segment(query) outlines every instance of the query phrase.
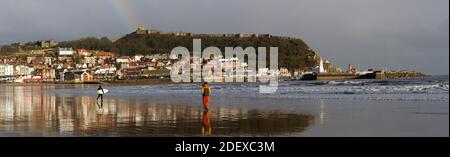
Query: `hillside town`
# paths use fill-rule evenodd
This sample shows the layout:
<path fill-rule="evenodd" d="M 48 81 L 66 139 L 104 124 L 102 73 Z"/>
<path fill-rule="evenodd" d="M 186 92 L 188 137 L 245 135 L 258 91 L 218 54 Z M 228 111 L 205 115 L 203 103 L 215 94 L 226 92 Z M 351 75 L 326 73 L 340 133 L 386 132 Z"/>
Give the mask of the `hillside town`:
<path fill-rule="evenodd" d="M 52 83 L 56 82 L 71 83 L 83 83 L 118 80 L 157 79 L 169 77 L 170 71 L 173 65 L 176 60 L 171 60 L 169 54 L 140 54 L 132 56 L 118 56 L 110 52 L 80 49 L 64 48 L 51 49 L 31 51 L 31 55 L 24 57 L 14 57 L 0 56 L 0 82 L 33 83 Z M 261 76 L 277 74 L 281 76 L 301 75 L 303 72 L 290 73 L 287 68 L 282 68 L 274 70 L 264 69 L 259 69 L 257 73 L 248 68 L 246 63 L 241 61 L 237 58 L 216 58 L 215 62 L 210 66 L 216 66 L 222 69 L 243 69 L 247 72 L 254 72 L 256 75 Z M 194 68 L 203 63 L 201 58 L 193 58 L 191 63 L 181 60 L 178 64 L 192 64 L 192 70 L 198 72 L 200 71 Z M 232 77 L 235 71 L 226 71 L 220 76 L 214 73 L 212 67 L 206 75 L 210 77 Z M 321 67 L 316 67 L 311 70 L 319 72 L 324 69 L 321 63 Z"/>
<path fill-rule="evenodd" d="M 110 52 L 99 51 L 80 49 L 73 50 L 72 48 L 57 48 L 53 49 L 32 51 L 30 56 L 22 57 L 12 57 L 0 56 L 0 82 L 7 82 L 29 83 L 40 82 L 88 82 L 110 80 L 149 78 L 156 78 L 163 77 L 162 73 L 167 73 L 172 63 L 169 59 L 169 55 L 152 54 L 146 55 L 124 56 L 117 56 Z"/>

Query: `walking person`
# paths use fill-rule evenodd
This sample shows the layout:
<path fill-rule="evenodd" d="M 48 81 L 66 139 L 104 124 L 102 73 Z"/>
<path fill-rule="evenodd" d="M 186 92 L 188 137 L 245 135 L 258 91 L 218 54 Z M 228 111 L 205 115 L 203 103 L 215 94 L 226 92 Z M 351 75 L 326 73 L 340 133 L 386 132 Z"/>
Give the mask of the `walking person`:
<path fill-rule="evenodd" d="M 204 81 L 203 86 L 201 90 L 203 104 L 205 111 L 209 111 L 209 97 L 211 93 L 212 92 L 210 87 L 209 87 L 207 82 L 205 82 Z"/>
<path fill-rule="evenodd" d="M 97 99 L 97 105 L 98 103 L 99 97 L 101 100 L 101 104 L 100 109 L 103 105 L 103 94 L 105 94 L 105 92 L 101 86 L 100 84 L 97 90 L 98 95 L 96 101 Z"/>
<path fill-rule="evenodd" d="M 102 101 L 103 99 L 103 97 L 104 91 L 103 89 L 100 84 L 97 90 L 99 92 L 97 92 L 98 94 L 97 101 L 100 97 Z"/>

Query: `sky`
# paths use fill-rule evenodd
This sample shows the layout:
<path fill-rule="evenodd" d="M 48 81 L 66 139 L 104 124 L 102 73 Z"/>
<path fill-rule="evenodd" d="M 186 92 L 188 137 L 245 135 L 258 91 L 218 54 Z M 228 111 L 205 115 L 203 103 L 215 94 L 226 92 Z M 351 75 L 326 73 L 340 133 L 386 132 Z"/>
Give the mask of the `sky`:
<path fill-rule="evenodd" d="M 88 36 L 118 38 L 135 30 L 138 24 L 143 24 L 148 28 L 158 29 L 164 31 L 181 31 L 199 33 L 264 33 L 301 38 L 318 53 L 336 65 L 346 68 L 349 63 L 360 69 L 401 70 L 416 70 L 435 75 L 443 74 L 448 75 L 449 69 L 449 0 L 443 0 L 225 0 L 71 0 L 0 0 L 0 45 L 18 42 L 36 41 L 45 39 L 66 40 L 72 40 Z"/>

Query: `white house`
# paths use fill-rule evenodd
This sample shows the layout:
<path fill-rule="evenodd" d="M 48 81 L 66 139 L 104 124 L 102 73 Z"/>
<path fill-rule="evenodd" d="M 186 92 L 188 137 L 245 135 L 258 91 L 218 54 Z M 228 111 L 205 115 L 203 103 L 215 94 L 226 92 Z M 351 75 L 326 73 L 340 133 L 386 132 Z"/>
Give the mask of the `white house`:
<path fill-rule="evenodd" d="M 142 55 L 135 55 L 134 58 L 135 61 L 139 61 L 143 58 L 145 57 Z"/>
<path fill-rule="evenodd" d="M 52 57 L 44 57 L 45 63 L 45 64 L 52 65 Z"/>
<path fill-rule="evenodd" d="M 19 75 L 31 75 L 32 71 L 33 71 L 32 68 L 27 67 L 29 66 L 21 65 L 16 65 L 15 70 L 16 70 L 16 74 Z"/>
<path fill-rule="evenodd" d="M 129 62 L 129 58 L 117 58 L 116 61 L 118 63 L 128 63 Z"/>
<path fill-rule="evenodd" d="M 4 75 L 7 76 L 12 76 L 14 72 L 14 66 L 12 65 L 5 65 L 5 71 Z"/>
<path fill-rule="evenodd" d="M 153 54 L 145 56 L 145 58 L 154 59 L 163 60 L 165 59 L 169 59 L 169 54 Z M 177 58 L 176 55 L 173 55 L 171 56 Z"/>
<path fill-rule="evenodd" d="M 117 70 L 117 68 L 113 66 L 111 67 L 105 67 L 99 68 L 93 73 L 98 74 L 106 74 L 110 73 L 108 74 L 115 73 Z"/>
<path fill-rule="evenodd" d="M 84 57 L 84 58 L 83 62 L 89 64 L 96 64 L 97 62 L 97 58 L 95 57 Z"/>
<path fill-rule="evenodd" d="M 0 64 L 0 76 L 4 76 L 5 74 L 5 69 L 6 65 L 2 64 Z"/>
<path fill-rule="evenodd" d="M 70 56 L 74 54 L 74 52 L 72 48 L 58 48 L 58 55 L 63 56 L 67 55 Z"/>
<path fill-rule="evenodd" d="M 60 63 L 57 68 L 58 69 L 62 69 L 63 67 L 62 63 L 61 65 Z"/>
<path fill-rule="evenodd" d="M 152 67 L 149 66 L 148 69 L 150 71 L 156 70 L 156 68 Z"/>

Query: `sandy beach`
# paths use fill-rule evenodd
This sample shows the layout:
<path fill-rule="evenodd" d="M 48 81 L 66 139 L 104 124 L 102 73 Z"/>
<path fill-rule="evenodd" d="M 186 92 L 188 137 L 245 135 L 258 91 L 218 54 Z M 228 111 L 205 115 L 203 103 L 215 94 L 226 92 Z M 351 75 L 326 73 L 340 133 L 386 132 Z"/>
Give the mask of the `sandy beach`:
<path fill-rule="evenodd" d="M 308 137 L 353 136 L 449 136 L 448 80 L 443 87 L 429 88 L 426 83 L 420 86 L 426 88 L 426 92 L 408 92 L 412 89 L 401 92 L 386 94 L 379 92 L 360 94 L 367 91 L 352 89 L 366 87 L 372 91 L 387 89 L 392 90 L 390 85 L 383 85 L 371 86 L 367 81 L 365 85 L 348 85 L 326 82 L 326 85 L 317 85 L 325 82 L 309 82 L 298 85 L 303 93 L 294 90 L 296 82 L 281 82 L 279 91 L 273 95 L 262 95 L 254 92 L 254 85 L 240 84 L 213 84 L 213 94 L 211 98 L 211 111 L 203 112 L 197 84 L 132 85 L 110 85 L 105 87 L 112 91 L 104 97 L 103 105 L 95 100 L 96 96 L 95 91 L 97 85 L 35 85 L 31 86 L 7 85 L 0 85 L 0 136 L 185 136 L 304 136 Z M 346 94 L 339 94 L 340 88 L 347 88 L 360 93 Z M 333 88 L 336 93 L 314 94 L 328 88 Z M 403 88 L 409 88 L 409 85 L 399 85 Z"/>

